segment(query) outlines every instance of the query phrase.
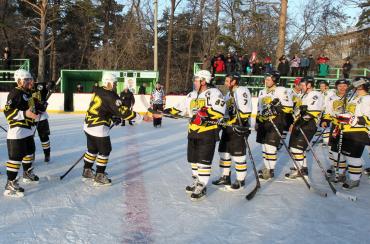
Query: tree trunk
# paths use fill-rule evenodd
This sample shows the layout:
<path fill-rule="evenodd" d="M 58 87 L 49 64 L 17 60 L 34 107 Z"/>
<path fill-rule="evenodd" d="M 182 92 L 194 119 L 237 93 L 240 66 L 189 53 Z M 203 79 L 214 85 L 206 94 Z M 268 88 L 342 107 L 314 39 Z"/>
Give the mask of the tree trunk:
<path fill-rule="evenodd" d="M 189 75 L 191 64 L 191 60 L 192 48 L 194 32 L 192 28 L 190 30 L 189 42 L 188 53 L 188 58 L 186 72 L 185 80 L 184 85 L 185 85 L 184 90 L 187 90 L 189 79 Z"/>
<path fill-rule="evenodd" d="M 0 18 L 1 18 L 1 22 L 4 23 L 5 23 L 6 14 L 8 10 L 8 0 L 4 0 L 4 3 L 2 3 L 3 7 L 2 14 Z M 7 33 L 5 27 L 5 25 L 2 25 L 1 29 L 2 31 L 4 40 L 6 44 L 6 46 L 10 48 L 10 45 Z"/>
<path fill-rule="evenodd" d="M 40 16 L 40 37 L 38 51 L 38 59 L 39 57 L 38 64 L 38 79 L 37 77 L 38 82 L 44 82 L 45 80 L 45 57 L 46 37 L 46 18 L 47 0 L 42 0 L 42 3 L 40 7 L 41 11 Z"/>
<path fill-rule="evenodd" d="M 279 19 L 279 23 L 278 42 L 276 52 L 276 63 L 275 61 L 276 67 L 277 67 L 279 60 L 280 57 L 284 54 L 285 50 L 285 46 L 286 28 L 287 10 L 288 0 L 281 0 L 281 6 Z"/>
<path fill-rule="evenodd" d="M 171 0 L 171 10 L 169 24 L 168 30 L 167 47 L 167 52 L 166 67 L 165 86 L 165 92 L 167 93 L 169 92 L 170 82 L 171 66 L 172 46 L 173 26 L 174 18 L 174 14 L 175 10 L 176 0 Z"/>

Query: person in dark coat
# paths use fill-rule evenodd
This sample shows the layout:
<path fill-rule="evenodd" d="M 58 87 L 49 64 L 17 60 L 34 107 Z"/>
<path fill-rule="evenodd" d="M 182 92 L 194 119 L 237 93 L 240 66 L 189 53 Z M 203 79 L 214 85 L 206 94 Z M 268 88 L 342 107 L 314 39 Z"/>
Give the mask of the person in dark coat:
<path fill-rule="evenodd" d="M 352 64 L 351 64 L 349 59 L 346 59 L 346 60 L 342 67 L 343 71 L 343 78 L 348 79 L 350 74 L 350 72 L 352 68 Z"/>
<path fill-rule="evenodd" d="M 135 103 L 135 99 L 134 94 L 127 88 L 129 87 L 125 87 L 123 91 L 120 94 L 120 98 L 122 102 L 123 106 L 124 106 L 131 110 L 133 107 Z M 121 126 L 125 126 L 125 120 L 122 120 L 122 122 Z M 128 124 L 133 125 L 131 121 L 128 122 L 130 123 Z"/>

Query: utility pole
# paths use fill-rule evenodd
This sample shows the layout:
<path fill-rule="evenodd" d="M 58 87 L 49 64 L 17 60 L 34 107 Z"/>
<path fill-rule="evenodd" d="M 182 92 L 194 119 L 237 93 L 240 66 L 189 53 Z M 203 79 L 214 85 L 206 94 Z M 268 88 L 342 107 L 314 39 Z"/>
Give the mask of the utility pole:
<path fill-rule="evenodd" d="M 154 0 L 154 71 L 158 71 L 158 21 L 158 0 Z"/>

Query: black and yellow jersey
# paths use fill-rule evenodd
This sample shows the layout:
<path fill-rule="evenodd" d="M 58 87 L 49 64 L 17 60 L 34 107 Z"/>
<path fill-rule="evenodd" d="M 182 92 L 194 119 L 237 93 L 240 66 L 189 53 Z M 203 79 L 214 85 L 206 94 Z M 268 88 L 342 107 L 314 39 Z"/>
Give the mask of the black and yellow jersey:
<path fill-rule="evenodd" d="M 84 124 L 84 131 L 89 134 L 93 136 L 100 137 L 105 137 L 109 135 L 109 128 L 112 122 L 112 117 L 115 116 L 127 120 L 131 120 L 138 116 L 138 115 L 127 107 L 123 105 L 121 100 L 117 94 L 113 91 L 101 87 L 97 87 L 94 93 L 88 109 L 86 113 Z"/>
<path fill-rule="evenodd" d="M 47 87 L 47 83 L 45 82 L 41 82 L 39 83 L 35 83 L 34 88 L 34 89 L 32 92 L 32 97 L 37 99 L 38 101 L 42 102 L 46 102 L 47 98 L 48 91 Z M 46 111 L 40 115 L 40 121 L 47 119 L 48 119 L 48 115 Z"/>
<path fill-rule="evenodd" d="M 189 93 L 184 101 L 176 106 L 170 109 L 170 113 L 174 115 L 179 114 L 185 116 L 195 116 L 199 109 L 206 107 L 209 119 L 215 121 L 223 118 L 225 111 L 225 102 L 222 93 L 218 89 L 214 88 L 208 88 L 208 89 L 200 93 L 193 91 Z M 192 138 L 196 139 L 203 138 L 218 139 L 218 126 L 210 123 L 203 123 L 200 125 L 195 124 L 190 121 L 188 128 L 188 138 Z"/>
<path fill-rule="evenodd" d="M 34 131 L 34 120 L 30 118 L 26 117 L 25 112 L 27 110 L 31 107 L 33 102 L 32 95 L 30 92 L 26 91 L 22 88 L 16 87 L 10 91 L 7 98 L 7 102 L 5 106 L 4 113 L 8 123 L 9 127 L 7 135 L 7 139 L 20 139 L 28 137 L 33 135 Z"/>

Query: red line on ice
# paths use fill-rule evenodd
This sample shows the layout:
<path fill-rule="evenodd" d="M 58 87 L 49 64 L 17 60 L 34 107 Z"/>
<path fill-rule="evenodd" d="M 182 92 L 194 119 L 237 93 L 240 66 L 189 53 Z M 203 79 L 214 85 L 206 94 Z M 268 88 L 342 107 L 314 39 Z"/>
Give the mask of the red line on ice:
<path fill-rule="evenodd" d="M 132 139 L 124 150 L 125 150 L 131 159 L 126 161 L 124 157 L 122 162 L 127 165 L 124 184 L 125 194 L 125 200 L 126 210 L 125 221 L 128 227 L 128 231 L 129 235 L 124 237 L 124 242 L 143 243 L 148 243 L 153 242 L 151 235 L 153 230 L 151 224 L 150 217 L 148 200 L 146 195 L 146 191 L 144 183 L 144 178 L 138 150 L 140 148 L 135 139 Z"/>

